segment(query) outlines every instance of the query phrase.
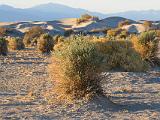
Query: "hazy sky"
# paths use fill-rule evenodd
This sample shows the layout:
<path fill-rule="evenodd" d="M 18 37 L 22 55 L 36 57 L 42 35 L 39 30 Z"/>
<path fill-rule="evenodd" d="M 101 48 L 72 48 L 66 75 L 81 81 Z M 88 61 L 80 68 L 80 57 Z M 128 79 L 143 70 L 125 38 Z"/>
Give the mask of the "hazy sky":
<path fill-rule="evenodd" d="M 6 4 L 11 5 L 15 7 L 26 8 L 37 5 L 38 4 L 48 3 L 51 2 L 55 3 L 59 3 L 73 7 L 78 8 L 83 8 L 91 11 L 95 11 L 105 13 L 109 13 L 125 11 L 132 10 L 148 10 L 153 9 L 157 10 L 158 8 L 160 11 L 160 0 L 0 0 L 0 4 Z"/>

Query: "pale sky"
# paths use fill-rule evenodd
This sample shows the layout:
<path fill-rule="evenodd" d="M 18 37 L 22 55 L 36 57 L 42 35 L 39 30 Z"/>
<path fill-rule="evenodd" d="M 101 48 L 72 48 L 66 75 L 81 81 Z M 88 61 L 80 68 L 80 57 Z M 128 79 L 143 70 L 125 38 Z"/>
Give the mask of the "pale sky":
<path fill-rule="evenodd" d="M 19 8 L 26 8 L 34 6 L 39 4 L 50 3 L 48 2 L 64 4 L 65 5 L 76 8 L 83 8 L 88 10 L 93 11 L 104 13 L 110 13 L 126 11 L 135 10 L 152 10 L 150 9 L 156 10 L 160 10 L 160 0 L 0 0 L 0 4 L 5 4 L 13 6 Z"/>

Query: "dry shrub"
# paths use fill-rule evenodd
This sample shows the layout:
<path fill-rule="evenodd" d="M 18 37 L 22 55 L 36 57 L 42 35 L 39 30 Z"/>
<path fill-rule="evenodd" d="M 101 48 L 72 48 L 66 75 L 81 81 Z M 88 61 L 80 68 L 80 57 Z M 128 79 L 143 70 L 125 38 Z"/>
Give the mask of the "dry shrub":
<path fill-rule="evenodd" d="M 55 35 L 57 36 L 54 36 L 54 39 L 53 37 L 55 45 L 54 46 L 54 50 L 57 50 L 62 47 L 65 39 L 65 37 L 59 35 Z M 70 35 L 69 39 L 71 37 Z"/>
<path fill-rule="evenodd" d="M 38 49 L 43 53 L 50 53 L 53 49 L 54 45 L 54 41 L 52 36 L 48 34 L 42 34 L 38 40 Z"/>
<path fill-rule="evenodd" d="M 64 37 L 60 35 L 56 35 L 53 37 L 55 44 L 56 44 L 60 43 L 64 41 Z"/>
<path fill-rule="evenodd" d="M 0 27 L 0 37 L 4 37 L 5 36 L 7 32 L 7 28 Z"/>
<path fill-rule="evenodd" d="M 131 72 L 129 71 L 133 72 L 146 71 L 148 67 L 147 63 L 146 62 L 142 60 L 141 56 L 136 52 L 132 46 L 132 43 L 130 41 L 120 40 L 119 41 L 113 40 L 109 40 L 105 42 L 99 42 L 98 41 L 97 46 L 99 50 L 99 51 L 105 55 L 105 66 L 104 66 L 106 70 L 121 70 Z"/>
<path fill-rule="evenodd" d="M 25 48 L 24 44 L 22 39 L 18 38 L 17 38 L 12 37 L 7 39 L 8 41 L 8 47 L 13 50 L 20 50 Z"/>
<path fill-rule="evenodd" d="M 81 15 L 81 17 L 76 20 L 76 24 L 78 25 L 84 22 L 90 21 L 90 20 L 94 21 L 98 21 L 100 19 L 96 16 L 94 16 L 87 14 L 83 14 L 85 15 Z"/>
<path fill-rule="evenodd" d="M 125 25 L 129 25 L 130 23 L 130 21 L 129 20 L 126 20 L 122 21 L 118 23 L 118 27 L 123 27 Z"/>
<path fill-rule="evenodd" d="M 89 99 L 90 98 L 97 94 L 101 94 L 102 90 L 100 86 L 100 82 L 98 78 L 98 73 L 101 72 L 102 58 L 101 54 L 99 53 L 98 52 L 94 43 L 90 42 L 83 37 L 76 37 L 78 38 L 67 40 L 66 39 L 61 48 L 60 48 L 54 51 L 54 53 L 52 57 L 52 63 L 49 67 L 49 72 L 51 76 L 52 82 L 53 80 L 55 84 L 54 89 L 54 91 L 57 95 L 57 99 L 61 101 L 72 102 L 75 100 L 85 98 Z"/>
<path fill-rule="evenodd" d="M 122 29 L 117 28 L 115 29 L 111 29 L 107 31 L 107 35 L 110 37 L 115 37 L 121 33 Z"/>
<path fill-rule="evenodd" d="M 64 35 L 65 37 L 69 37 L 70 35 L 74 34 L 74 30 L 72 29 L 67 29 L 69 30 L 65 30 Z"/>
<path fill-rule="evenodd" d="M 126 39 L 129 35 L 129 34 L 126 30 L 122 30 L 121 33 L 116 37 L 122 39 Z"/>
<path fill-rule="evenodd" d="M 40 36 L 40 35 L 44 33 L 44 31 L 41 27 L 37 26 L 33 26 L 35 27 L 30 28 L 28 32 L 26 32 L 24 37 L 23 41 L 25 45 L 25 46 L 29 46 L 32 45 L 32 46 L 37 44 L 37 40 Z"/>
<path fill-rule="evenodd" d="M 143 26 L 144 24 L 144 26 L 148 31 L 152 26 L 152 22 L 150 21 L 144 21 Z"/>
<path fill-rule="evenodd" d="M 6 56 L 8 52 L 7 41 L 6 42 L 5 38 L 0 38 L 0 55 Z"/>
<path fill-rule="evenodd" d="M 149 32 L 144 32 L 139 35 L 141 36 L 136 37 L 138 36 L 133 36 L 132 39 L 132 41 L 134 45 L 135 50 L 140 53 L 143 59 L 148 61 L 150 62 L 154 61 L 155 57 L 156 59 L 158 48 L 158 40 L 157 33 L 154 31 L 147 31 Z"/>

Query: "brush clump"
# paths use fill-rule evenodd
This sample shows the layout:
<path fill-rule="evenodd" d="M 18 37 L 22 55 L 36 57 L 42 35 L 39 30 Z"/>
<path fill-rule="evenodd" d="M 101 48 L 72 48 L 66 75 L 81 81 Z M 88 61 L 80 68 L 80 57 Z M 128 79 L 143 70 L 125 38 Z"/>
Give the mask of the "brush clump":
<path fill-rule="evenodd" d="M 51 53 L 49 52 L 53 51 L 54 43 L 53 37 L 51 35 L 47 34 L 42 34 L 38 40 L 38 45 L 37 46 L 39 51 L 43 53 Z"/>
<path fill-rule="evenodd" d="M 12 50 L 21 50 L 25 48 L 24 44 L 22 39 L 13 37 L 7 39 L 8 41 L 8 47 Z"/>
<path fill-rule="evenodd" d="M 0 55 L 5 56 L 6 56 L 8 52 L 8 48 L 6 39 L 4 38 L 0 38 Z"/>
<path fill-rule="evenodd" d="M 149 66 L 148 66 L 147 62 L 143 61 L 143 60 L 139 53 L 135 51 L 131 42 L 127 40 L 102 40 L 104 41 L 98 40 L 94 40 L 94 42 L 96 42 L 100 53 L 104 54 L 105 58 L 105 66 L 104 66 L 107 71 L 114 70 L 118 70 L 130 72 L 138 72 L 145 71 L 147 70 Z"/>
<path fill-rule="evenodd" d="M 102 72 L 101 68 L 103 57 L 97 50 L 96 45 L 83 37 L 75 37 L 69 40 L 65 40 L 63 44 L 60 48 L 55 50 L 53 55 L 52 58 L 52 63 L 49 67 L 49 72 L 51 76 L 51 79 L 55 82 L 54 91 L 56 93 L 59 100 L 72 101 L 76 100 L 74 99 L 90 98 L 97 94 L 101 94 L 102 90 L 100 86 L 100 81 L 98 78 L 98 73 Z"/>
<path fill-rule="evenodd" d="M 139 53 L 140 53 L 140 54 L 144 60 L 149 61 L 151 64 L 154 61 L 157 56 L 158 46 L 159 39 L 158 35 L 156 31 L 149 31 L 141 33 L 139 36 L 136 36 L 132 37 L 132 42 L 136 51 Z"/>
<path fill-rule="evenodd" d="M 36 46 L 37 44 L 37 40 L 40 36 L 40 35 L 44 33 L 44 31 L 41 27 L 37 26 L 33 26 L 35 27 L 31 27 L 29 30 L 29 31 L 26 32 L 24 38 L 23 37 L 23 41 L 25 45 L 26 46 Z"/>

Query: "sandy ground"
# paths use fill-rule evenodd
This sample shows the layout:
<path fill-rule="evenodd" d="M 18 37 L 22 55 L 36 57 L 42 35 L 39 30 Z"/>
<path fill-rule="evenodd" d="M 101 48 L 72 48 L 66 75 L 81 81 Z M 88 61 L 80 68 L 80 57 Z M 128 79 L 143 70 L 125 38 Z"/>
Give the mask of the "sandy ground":
<path fill-rule="evenodd" d="M 97 97 L 90 102 L 83 105 L 75 106 L 71 105 L 65 106 L 61 104 L 57 104 L 52 105 L 47 103 L 43 97 L 43 93 L 48 89 L 52 87 L 52 83 L 48 81 L 47 66 L 49 64 L 48 57 L 50 56 L 45 56 L 38 53 L 35 49 L 31 48 L 27 48 L 26 50 L 20 51 L 16 51 L 10 52 L 8 56 L 4 57 L 0 56 L 0 119 L 5 120 L 15 119 L 16 120 L 52 120 L 57 119 L 72 120 L 78 120 L 82 119 L 87 120 L 147 120 L 160 120 L 160 69 L 158 68 L 145 73 L 110 72 L 102 73 L 102 82 L 104 91 L 106 95 L 110 96 L 109 99 L 113 101 L 113 103 L 109 101 L 104 97 Z"/>

